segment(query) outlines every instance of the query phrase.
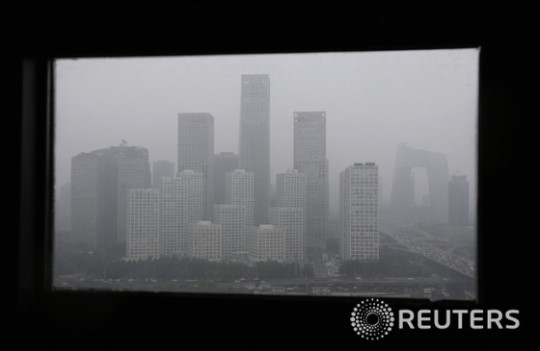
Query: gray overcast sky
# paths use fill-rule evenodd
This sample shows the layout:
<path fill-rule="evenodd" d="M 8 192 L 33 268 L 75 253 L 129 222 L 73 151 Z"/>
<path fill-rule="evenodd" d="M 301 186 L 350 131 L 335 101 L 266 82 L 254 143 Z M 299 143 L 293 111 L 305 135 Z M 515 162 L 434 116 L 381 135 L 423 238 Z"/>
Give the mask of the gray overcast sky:
<path fill-rule="evenodd" d="M 241 74 L 269 73 L 271 84 L 271 160 L 272 182 L 275 183 L 275 174 L 292 167 L 293 155 L 293 111 L 327 111 L 327 153 L 330 169 L 330 196 L 332 213 L 337 211 L 339 172 L 354 162 L 375 162 L 380 165 L 384 201 L 389 201 L 396 147 L 402 141 L 414 147 L 445 153 L 448 157 L 451 174 L 458 169 L 470 179 L 471 199 L 476 198 L 476 152 L 478 80 L 478 49 L 456 49 L 447 50 L 349 53 L 290 54 L 226 56 L 199 56 L 168 58 L 146 58 L 58 60 L 56 64 L 56 180 L 59 185 L 70 182 L 70 158 L 79 153 L 119 144 L 123 138 L 130 144 L 149 148 L 151 161 L 164 159 L 176 162 L 177 114 L 181 112 L 209 112 L 215 117 L 215 152 L 238 150 Z M 418 192 L 426 191 L 421 185 Z"/>

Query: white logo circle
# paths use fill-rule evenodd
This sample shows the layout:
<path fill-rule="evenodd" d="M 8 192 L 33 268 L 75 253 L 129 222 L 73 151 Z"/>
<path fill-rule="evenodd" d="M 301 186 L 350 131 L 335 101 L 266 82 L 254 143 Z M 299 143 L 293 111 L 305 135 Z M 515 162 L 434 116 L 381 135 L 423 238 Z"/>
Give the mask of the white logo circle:
<path fill-rule="evenodd" d="M 352 327 L 356 334 L 367 340 L 377 340 L 381 339 L 391 331 L 394 325 L 395 318 L 392 309 L 384 302 L 376 298 L 371 298 L 363 301 L 354 307 L 350 319 Z"/>

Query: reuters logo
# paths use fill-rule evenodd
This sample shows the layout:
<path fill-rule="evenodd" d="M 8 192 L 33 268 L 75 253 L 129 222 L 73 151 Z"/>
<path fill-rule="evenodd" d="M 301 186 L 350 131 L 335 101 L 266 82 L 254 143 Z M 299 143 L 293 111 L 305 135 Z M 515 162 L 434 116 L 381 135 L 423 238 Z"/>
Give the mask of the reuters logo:
<path fill-rule="evenodd" d="M 356 334 L 367 340 L 378 340 L 383 338 L 393 329 L 395 318 L 392 309 L 384 302 L 376 298 L 371 298 L 363 301 L 354 307 L 350 319 L 352 327 Z"/>

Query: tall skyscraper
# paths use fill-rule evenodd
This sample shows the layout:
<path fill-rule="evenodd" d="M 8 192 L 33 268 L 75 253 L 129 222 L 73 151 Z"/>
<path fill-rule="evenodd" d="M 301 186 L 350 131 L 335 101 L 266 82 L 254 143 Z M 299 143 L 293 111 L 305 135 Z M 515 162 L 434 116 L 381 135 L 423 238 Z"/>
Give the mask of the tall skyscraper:
<path fill-rule="evenodd" d="M 203 204 L 204 212 L 203 216 L 207 219 L 211 218 L 213 195 L 213 182 L 214 136 L 214 119 L 212 115 L 208 113 L 180 113 L 178 117 L 178 172 L 185 170 L 192 170 L 203 174 L 204 188 L 204 200 Z"/>
<path fill-rule="evenodd" d="M 172 178 L 164 177 L 162 181 L 160 208 L 160 254 L 164 255 L 179 254 L 185 251 L 185 243 L 188 229 L 188 185 L 184 178 L 180 177 Z M 200 192 L 200 197 L 202 200 L 202 186 Z"/>
<path fill-rule="evenodd" d="M 238 155 L 231 152 L 221 152 L 221 153 L 214 155 L 214 163 L 213 167 L 214 171 L 214 204 L 225 204 L 225 181 L 227 172 L 232 172 L 239 168 L 239 162 Z"/>
<path fill-rule="evenodd" d="M 125 244 L 127 228 L 127 216 L 129 201 L 129 190 L 136 188 L 148 188 L 150 184 L 150 168 L 148 158 L 148 150 L 142 147 L 121 145 L 121 146 L 97 150 L 87 153 L 82 153 L 72 158 L 71 179 L 72 188 L 71 199 L 72 232 L 74 241 L 84 243 L 103 248 L 109 248 L 117 244 Z"/>
<path fill-rule="evenodd" d="M 451 177 L 448 188 L 449 210 L 449 224 L 459 226 L 469 226 L 469 186 L 466 175 L 456 174 Z"/>
<path fill-rule="evenodd" d="M 165 177 L 173 178 L 175 174 L 174 163 L 169 161 L 163 160 L 158 160 L 153 162 L 152 177 L 152 187 L 156 189 L 162 190 L 162 179 Z"/>
<path fill-rule="evenodd" d="M 303 262 L 305 253 L 304 232 L 304 227 L 305 221 L 303 208 L 298 207 L 274 207 L 270 209 L 270 224 L 284 231 L 285 239 L 285 260 L 291 262 Z"/>
<path fill-rule="evenodd" d="M 226 204 L 245 206 L 246 210 L 246 221 L 248 226 L 252 226 L 254 223 L 254 176 L 253 172 L 249 172 L 239 169 L 232 172 L 226 173 L 226 182 L 225 186 L 226 192 L 226 196 L 225 200 Z"/>
<path fill-rule="evenodd" d="M 118 159 L 117 171 L 118 179 L 118 215 L 117 219 L 118 231 L 118 242 L 125 243 L 127 231 L 127 218 L 129 190 L 139 188 L 150 188 L 151 177 L 148 150 L 144 148 L 132 147 L 121 147 L 117 155 Z"/>
<path fill-rule="evenodd" d="M 378 166 L 373 163 L 356 163 L 340 173 L 340 217 L 342 233 L 342 245 L 341 250 L 343 259 L 348 260 L 379 260 L 379 237 L 378 174 Z"/>
<path fill-rule="evenodd" d="M 227 260 L 235 258 L 240 258 L 245 255 L 247 251 L 246 246 L 246 232 L 247 228 L 246 223 L 246 210 L 245 206 L 225 204 L 214 205 L 214 223 L 222 226 L 222 255 L 224 260 Z"/>
<path fill-rule="evenodd" d="M 187 242 L 187 252 L 189 256 L 196 258 L 200 258 L 212 261 L 218 261 L 222 260 L 222 227 L 218 224 L 214 224 L 209 221 L 199 221 L 191 225 L 191 230 Z"/>
<path fill-rule="evenodd" d="M 136 259 L 159 258 L 159 189 L 129 189 L 128 223 L 127 244 L 127 259 Z"/>
<path fill-rule="evenodd" d="M 328 223 L 329 199 L 329 189 L 328 162 L 326 156 L 326 113 L 322 111 L 315 112 L 294 112 L 294 168 L 300 172 L 304 173 L 306 177 L 306 226 L 307 240 L 306 245 L 309 250 L 317 249 L 322 250 L 326 248 L 326 242 Z"/>
<path fill-rule="evenodd" d="M 254 174 L 255 202 L 254 206 L 255 224 L 262 224 L 267 223 L 269 202 L 270 172 L 270 80 L 268 74 L 252 74 L 241 76 L 241 96 L 240 129 L 239 150 L 240 168 Z"/>
<path fill-rule="evenodd" d="M 268 260 L 281 262 L 285 260 L 286 255 L 285 248 L 286 242 L 285 235 L 285 231 L 272 225 L 261 225 L 258 227 L 251 227 L 248 236 L 247 242 L 249 258 L 253 261 L 266 261 Z"/>

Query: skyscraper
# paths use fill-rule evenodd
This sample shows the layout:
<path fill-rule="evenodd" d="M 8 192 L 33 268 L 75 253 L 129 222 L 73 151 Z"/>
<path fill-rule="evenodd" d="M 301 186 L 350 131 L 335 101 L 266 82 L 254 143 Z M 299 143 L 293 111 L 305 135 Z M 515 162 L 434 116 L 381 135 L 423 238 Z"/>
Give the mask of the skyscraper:
<path fill-rule="evenodd" d="M 222 251 L 223 259 L 227 260 L 235 258 L 240 258 L 247 253 L 246 244 L 246 232 L 247 228 L 246 223 L 246 210 L 245 206 L 225 204 L 214 205 L 214 223 L 222 226 Z"/>
<path fill-rule="evenodd" d="M 225 200 L 226 204 L 245 206 L 246 210 L 246 222 L 248 226 L 252 226 L 254 223 L 254 177 L 253 173 L 239 169 L 232 172 L 226 173 L 226 196 Z"/>
<path fill-rule="evenodd" d="M 452 176 L 448 186 L 449 212 L 448 216 L 450 225 L 463 226 L 469 226 L 469 184 L 465 175 L 456 174 Z"/>
<path fill-rule="evenodd" d="M 191 230 L 187 242 L 187 252 L 190 257 L 206 259 L 212 261 L 220 261 L 222 258 L 222 229 L 221 225 L 211 223 L 210 221 L 199 221 L 191 225 Z"/>
<path fill-rule="evenodd" d="M 303 208 L 297 207 L 274 207 L 270 209 L 270 216 L 269 218 L 270 224 L 284 231 L 285 239 L 285 260 L 292 262 L 303 262 L 305 253 L 304 232 L 304 227 L 305 221 Z"/>
<path fill-rule="evenodd" d="M 255 195 L 254 212 L 255 224 L 261 224 L 267 223 L 268 215 L 269 198 L 270 176 L 270 83 L 269 76 L 264 74 L 241 75 L 241 100 L 240 123 L 239 155 L 240 167 L 245 170 L 254 174 L 254 185 Z"/>
<path fill-rule="evenodd" d="M 326 156 L 326 113 L 322 111 L 315 112 L 294 112 L 294 168 L 300 172 L 304 173 L 306 177 L 306 226 L 307 240 L 306 245 L 309 250 L 318 249 L 325 249 L 328 223 L 329 199 L 329 193 L 328 162 Z"/>
<path fill-rule="evenodd" d="M 129 189 L 128 221 L 127 248 L 126 252 L 128 259 L 140 259 L 155 258 L 159 257 L 159 189 Z"/>
<path fill-rule="evenodd" d="M 213 181 L 214 135 L 214 119 L 212 115 L 208 113 L 180 113 L 178 116 L 178 172 L 185 170 L 192 170 L 203 174 L 204 188 L 203 206 L 204 210 L 203 218 L 209 219 L 211 216 L 213 197 Z"/>
<path fill-rule="evenodd" d="M 118 215 L 117 219 L 118 233 L 118 242 L 125 243 L 127 231 L 127 218 L 129 190 L 139 188 L 150 188 L 151 177 L 148 150 L 144 148 L 136 147 L 120 147 L 116 156 L 118 161 L 117 167 L 118 183 Z"/>
<path fill-rule="evenodd" d="M 285 231 L 272 225 L 261 225 L 258 227 L 251 227 L 248 236 L 247 243 L 249 256 L 250 260 L 257 262 L 258 261 L 266 261 L 268 260 L 281 262 L 285 260 L 285 247 L 286 243 L 285 236 Z"/>
<path fill-rule="evenodd" d="M 71 194 L 72 237 L 77 242 L 84 243 L 103 248 L 108 248 L 118 244 L 124 244 L 126 239 L 127 225 L 127 214 L 129 202 L 129 190 L 136 188 L 148 188 L 150 184 L 150 168 L 148 158 L 148 150 L 142 147 L 121 145 L 121 146 L 97 150 L 87 153 L 81 153 L 72 158 L 71 177 L 72 190 Z"/>
<path fill-rule="evenodd" d="M 214 204 L 225 204 L 225 180 L 227 172 L 233 172 L 234 170 L 239 168 L 239 162 L 238 155 L 231 152 L 221 152 L 221 153 L 214 155 L 214 163 L 213 167 L 214 171 Z"/>
<path fill-rule="evenodd" d="M 173 178 L 175 174 L 174 163 L 169 161 L 163 160 L 158 160 L 153 162 L 152 177 L 152 187 L 156 189 L 162 190 L 162 179 L 165 177 Z"/>
<path fill-rule="evenodd" d="M 379 236 L 378 177 L 378 167 L 373 163 L 356 163 L 340 173 L 340 217 L 342 233 L 342 244 L 341 248 L 343 260 L 379 260 Z"/>
<path fill-rule="evenodd" d="M 185 251 L 185 243 L 187 235 L 188 225 L 188 185 L 184 178 L 179 177 L 171 178 L 166 177 L 162 179 L 162 184 L 160 204 L 160 254 L 164 255 L 179 254 Z M 200 196 L 202 199 L 202 187 Z"/>

